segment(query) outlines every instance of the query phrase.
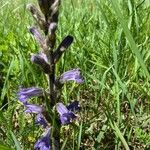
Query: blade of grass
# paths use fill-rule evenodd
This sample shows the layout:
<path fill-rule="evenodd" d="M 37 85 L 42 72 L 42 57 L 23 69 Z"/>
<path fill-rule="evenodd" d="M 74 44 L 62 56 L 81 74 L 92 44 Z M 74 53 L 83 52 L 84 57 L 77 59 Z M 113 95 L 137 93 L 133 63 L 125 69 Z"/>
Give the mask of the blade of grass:
<path fill-rule="evenodd" d="M 1 96 L 1 104 L 5 96 L 6 95 L 9 88 L 8 89 L 7 85 L 8 87 L 9 77 L 14 66 L 14 57 L 10 63 L 10 66 L 9 66 L 5 80 L 2 91 Z"/>
<path fill-rule="evenodd" d="M 136 44 L 130 31 L 126 22 L 123 18 L 124 18 L 122 13 L 121 12 L 121 11 L 118 5 L 118 1 L 116 0 L 111 0 L 111 3 L 114 10 L 119 21 L 120 22 L 125 34 L 127 39 L 129 43 L 129 45 L 132 51 L 135 55 L 137 58 L 139 62 L 139 63 L 144 71 L 146 76 L 147 76 L 150 81 L 150 75 L 145 64 L 144 63 L 144 62 L 139 50 L 138 49 Z"/>
<path fill-rule="evenodd" d="M 105 112 L 109 119 L 109 121 L 111 128 L 115 131 L 115 135 L 119 137 L 126 150 L 130 150 L 128 145 L 124 137 L 123 136 L 124 133 L 121 133 L 121 132 L 118 127 L 116 123 L 114 122 L 112 117 L 109 111 L 107 109 L 106 112 Z"/>
<path fill-rule="evenodd" d="M 0 144 L 0 150 L 15 150 L 1 143 Z"/>
<path fill-rule="evenodd" d="M 128 145 L 126 141 L 121 132 L 117 126 L 115 122 L 114 123 L 114 128 L 116 132 L 116 134 L 120 139 L 124 146 L 126 150 L 130 150 Z"/>
<path fill-rule="evenodd" d="M 81 122 L 80 129 L 78 137 L 78 150 L 80 149 L 81 140 L 82 132 L 82 126 L 83 122 L 82 124 Z"/>
<path fill-rule="evenodd" d="M 107 127 L 109 127 L 105 124 L 104 124 L 101 130 L 96 139 L 96 140 L 99 144 L 104 137 L 104 133 L 107 131 Z"/>
<path fill-rule="evenodd" d="M 68 139 L 68 136 L 63 143 L 62 148 L 61 146 L 61 150 L 64 150 Z"/>
<path fill-rule="evenodd" d="M 137 123 L 137 119 L 135 113 L 133 103 L 131 100 L 129 93 L 125 84 L 123 83 L 118 75 L 114 69 L 112 67 L 112 69 L 117 81 L 121 88 L 123 92 L 124 93 L 125 93 L 128 100 L 130 104 L 131 110 L 134 116 L 135 122 L 136 123 Z"/>
<path fill-rule="evenodd" d="M 12 131 L 10 131 L 10 133 L 15 144 L 16 150 L 21 150 L 21 146 L 19 142 L 16 137 Z"/>

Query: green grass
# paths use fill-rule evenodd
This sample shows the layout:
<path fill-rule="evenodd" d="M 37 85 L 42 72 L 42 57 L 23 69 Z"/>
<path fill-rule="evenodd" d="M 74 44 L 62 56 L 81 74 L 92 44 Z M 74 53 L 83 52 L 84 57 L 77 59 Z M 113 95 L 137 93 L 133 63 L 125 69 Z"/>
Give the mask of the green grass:
<path fill-rule="evenodd" d="M 143 150 L 150 149 L 150 94 L 150 36 L 150 2 L 147 0 L 142 1 L 140 0 L 112 0 L 108 1 L 104 0 L 67 0 L 62 2 L 60 12 L 58 29 L 57 34 L 57 44 L 68 34 L 73 35 L 75 40 L 71 47 L 67 51 L 57 66 L 57 75 L 61 74 L 63 71 L 79 67 L 81 70 L 85 80 L 85 84 L 78 86 L 71 84 L 65 86 L 63 92 L 61 99 L 66 103 L 73 99 L 79 100 L 82 108 L 75 126 L 63 127 L 61 133 L 62 149 L 66 150 L 75 150 L 79 149 L 86 150 L 97 150 L 101 149 L 112 150 L 121 150 L 126 149 Z M 27 4 L 32 1 L 26 0 L 18 0 L 14 2 L 8 0 L 0 2 L 0 90 L 1 94 L 0 99 L 0 150 L 14 149 L 32 149 L 35 142 L 42 132 L 42 130 L 35 126 L 31 116 L 24 116 L 23 107 L 17 100 L 16 93 L 20 86 L 28 87 L 36 85 L 46 87 L 46 79 L 40 71 L 30 61 L 30 55 L 37 52 L 39 48 L 35 41 L 28 32 L 28 27 L 35 24 L 29 12 L 25 9 Z"/>

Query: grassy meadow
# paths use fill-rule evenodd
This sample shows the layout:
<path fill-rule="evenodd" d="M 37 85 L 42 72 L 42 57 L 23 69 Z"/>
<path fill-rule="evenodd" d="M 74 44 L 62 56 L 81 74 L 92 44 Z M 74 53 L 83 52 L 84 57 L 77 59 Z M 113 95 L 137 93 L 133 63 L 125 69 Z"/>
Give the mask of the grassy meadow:
<path fill-rule="evenodd" d="M 85 81 L 85 83 L 79 86 L 73 83 L 66 84 L 63 89 L 61 97 L 61 101 L 66 104 L 71 100 L 79 100 L 82 109 L 78 114 L 78 118 L 73 126 L 63 126 L 61 130 L 61 136 L 62 150 L 150 150 L 150 4 L 149 0 L 62 0 L 60 10 L 57 34 L 57 46 L 65 36 L 70 35 L 74 36 L 74 41 L 57 65 L 56 71 L 57 75 L 72 68 L 80 68 Z M 30 58 L 31 54 L 38 51 L 39 47 L 33 37 L 28 31 L 28 26 L 34 26 L 35 22 L 30 13 L 26 9 L 26 5 L 32 2 L 37 5 L 37 0 L 1 0 L 0 3 L 0 150 L 32 150 L 37 139 L 42 134 L 42 130 L 34 125 L 34 118 L 29 115 L 25 115 L 24 108 L 19 102 L 16 94 L 20 86 L 21 87 L 41 86 L 46 88 L 47 84 L 45 75 L 36 66 L 31 63 Z M 38 97 L 33 100 L 38 102 Z"/>

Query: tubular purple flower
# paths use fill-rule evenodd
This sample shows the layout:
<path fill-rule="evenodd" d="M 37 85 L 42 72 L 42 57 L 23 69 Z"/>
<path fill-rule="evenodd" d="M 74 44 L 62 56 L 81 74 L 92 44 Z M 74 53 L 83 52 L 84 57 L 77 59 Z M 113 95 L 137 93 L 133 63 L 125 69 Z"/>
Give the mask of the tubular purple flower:
<path fill-rule="evenodd" d="M 36 117 L 36 124 L 38 124 L 42 126 L 44 127 L 42 128 L 46 128 L 48 126 L 47 122 L 42 114 L 38 114 Z"/>
<path fill-rule="evenodd" d="M 32 88 L 24 88 L 20 89 L 18 93 L 17 94 L 20 102 L 25 103 L 26 103 L 29 98 L 37 96 L 42 96 L 43 94 L 43 89 L 34 87 L 30 87 Z"/>
<path fill-rule="evenodd" d="M 32 113 L 39 114 L 43 112 L 43 108 L 40 106 L 33 104 L 25 104 L 26 109 L 25 112 L 28 113 Z"/>
<path fill-rule="evenodd" d="M 51 146 L 50 133 L 50 128 L 48 128 L 44 133 L 42 137 L 35 143 L 34 148 L 34 149 L 43 150 L 50 150 L 51 149 L 50 144 Z"/>
<path fill-rule="evenodd" d="M 81 76 L 80 71 L 79 69 L 72 69 L 74 70 L 70 70 L 66 72 L 61 75 L 59 81 L 61 82 L 59 83 L 64 83 L 66 81 L 74 81 L 78 83 L 83 83 L 84 82 Z"/>
<path fill-rule="evenodd" d="M 60 120 L 63 125 L 68 124 L 70 124 L 72 120 L 76 118 L 77 117 L 73 114 L 75 113 L 73 113 L 67 109 L 67 107 L 61 103 L 57 103 L 56 105 L 56 109 L 60 116 Z"/>

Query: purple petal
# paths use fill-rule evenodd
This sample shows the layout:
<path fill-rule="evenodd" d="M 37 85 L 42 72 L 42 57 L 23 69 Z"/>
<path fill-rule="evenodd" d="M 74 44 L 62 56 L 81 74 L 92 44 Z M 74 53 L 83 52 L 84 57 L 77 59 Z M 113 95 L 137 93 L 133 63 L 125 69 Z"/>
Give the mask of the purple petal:
<path fill-rule="evenodd" d="M 47 122 L 42 114 L 38 114 L 36 117 L 36 124 L 42 125 L 44 129 L 45 128 L 48 126 Z"/>
<path fill-rule="evenodd" d="M 78 101 L 75 101 L 71 103 L 67 106 L 66 106 L 69 111 L 76 111 L 80 110 L 80 106 Z"/>
<path fill-rule="evenodd" d="M 29 98 L 37 96 L 42 96 L 43 94 L 43 89 L 34 87 L 30 87 L 32 88 L 24 88 L 20 89 L 18 93 L 17 94 L 20 102 L 25 103 L 26 103 Z"/>
<path fill-rule="evenodd" d="M 78 69 L 75 69 L 68 71 L 62 74 L 59 80 L 62 84 L 63 83 L 66 81 L 74 81 L 78 83 L 83 83 L 84 82 L 80 74 L 80 70 Z"/>
<path fill-rule="evenodd" d="M 63 125 L 68 124 L 69 124 L 73 121 L 72 120 L 76 118 L 76 116 L 71 112 L 67 112 L 69 113 L 66 113 L 61 116 L 60 117 L 61 122 Z"/>
<path fill-rule="evenodd" d="M 35 143 L 34 148 L 34 149 L 45 150 L 50 150 L 51 149 L 50 146 L 51 143 L 50 138 L 50 128 L 48 128 L 45 132 L 43 136 Z"/>
<path fill-rule="evenodd" d="M 68 110 L 66 106 L 61 103 L 57 103 L 56 105 L 56 109 L 57 111 L 60 115 L 60 120 L 63 125 L 65 124 L 69 124 L 72 120 L 76 118 L 76 117 L 72 112 Z"/>
<path fill-rule="evenodd" d="M 66 107 L 66 106 L 61 103 L 57 103 L 56 105 L 56 109 L 59 114 L 62 115 L 65 113 L 68 113 L 69 111 Z"/>
<path fill-rule="evenodd" d="M 25 104 L 26 109 L 25 112 L 28 113 L 33 113 L 38 114 L 43 112 L 43 108 L 40 106 L 32 104 Z"/>

